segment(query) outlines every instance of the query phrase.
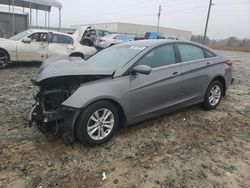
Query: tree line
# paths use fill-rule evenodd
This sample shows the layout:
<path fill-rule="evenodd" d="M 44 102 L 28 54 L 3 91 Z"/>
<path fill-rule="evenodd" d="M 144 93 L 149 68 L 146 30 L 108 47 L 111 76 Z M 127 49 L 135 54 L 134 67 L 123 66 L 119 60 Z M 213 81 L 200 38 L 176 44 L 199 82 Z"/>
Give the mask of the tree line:
<path fill-rule="evenodd" d="M 223 46 L 244 47 L 249 48 L 250 46 L 250 39 L 246 38 L 242 39 L 237 38 L 237 37 L 232 36 L 225 39 L 215 40 L 217 39 L 211 39 L 208 37 L 205 38 L 205 44 L 208 45 Z M 203 41 L 203 36 L 201 35 L 192 35 L 191 40 L 195 42 L 202 43 Z"/>

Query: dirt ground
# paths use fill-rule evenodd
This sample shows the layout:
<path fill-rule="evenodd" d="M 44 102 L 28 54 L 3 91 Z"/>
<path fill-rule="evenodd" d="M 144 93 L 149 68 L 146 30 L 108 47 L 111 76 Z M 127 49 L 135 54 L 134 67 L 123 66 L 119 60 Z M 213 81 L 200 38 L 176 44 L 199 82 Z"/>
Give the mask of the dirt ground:
<path fill-rule="evenodd" d="M 234 62 L 234 74 L 235 82 L 230 88 L 227 95 L 216 110 L 206 111 L 199 106 L 190 107 L 179 111 L 171 115 L 167 115 L 132 126 L 125 130 L 119 132 L 106 144 L 102 146 L 91 148 L 82 145 L 78 142 L 68 146 L 63 144 L 61 140 L 55 140 L 50 137 L 39 132 L 35 127 L 28 128 L 27 115 L 33 102 L 33 96 L 35 90 L 30 81 L 37 73 L 39 64 L 16 64 L 4 70 L 0 70 L 0 188 L 12 187 L 19 188 L 25 187 L 29 188 L 34 187 L 44 188 L 51 187 L 125 187 L 133 188 L 140 187 L 202 187 L 206 188 L 215 187 L 239 187 L 246 188 L 250 187 L 250 53 L 239 52 L 222 52 L 229 56 Z M 102 181 L 102 172 L 106 173 L 107 179 Z"/>

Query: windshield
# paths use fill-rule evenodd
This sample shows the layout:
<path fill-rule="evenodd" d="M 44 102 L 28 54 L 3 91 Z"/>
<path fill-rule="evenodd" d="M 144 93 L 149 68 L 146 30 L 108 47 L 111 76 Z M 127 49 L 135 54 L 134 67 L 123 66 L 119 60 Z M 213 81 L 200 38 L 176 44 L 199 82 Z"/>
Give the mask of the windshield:
<path fill-rule="evenodd" d="M 119 70 L 138 54 L 143 50 L 146 48 L 141 46 L 121 45 L 123 46 L 113 46 L 103 50 L 99 52 L 93 56 L 88 59 L 87 61 L 92 64 L 106 69 L 115 70 Z"/>
<path fill-rule="evenodd" d="M 17 34 L 11 37 L 10 39 L 13 40 L 17 41 L 20 40 L 29 34 L 29 32 L 25 31 L 22 32 Z"/>

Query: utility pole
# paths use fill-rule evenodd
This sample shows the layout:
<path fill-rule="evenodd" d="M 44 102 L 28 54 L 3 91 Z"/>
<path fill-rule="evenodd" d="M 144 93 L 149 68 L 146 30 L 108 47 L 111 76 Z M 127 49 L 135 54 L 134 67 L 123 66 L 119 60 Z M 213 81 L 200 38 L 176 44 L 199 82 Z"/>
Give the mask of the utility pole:
<path fill-rule="evenodd" d="M 161 13 L 162 8 L 161 10 L 161 5 L 159 5 L 158 18 L 157 28 L 157 32 L 159 32 L 159 26 Z"/>
<path fill-rule="evenodd" d="M 210 0 L 209 5 L 207 17 L 206 23 L 205 30 L 202 43 L 205 44 L 205 41 L 207 33 L 207 29 L 210 15 L 211 6 L 213 5 L 212 0 Z"/>

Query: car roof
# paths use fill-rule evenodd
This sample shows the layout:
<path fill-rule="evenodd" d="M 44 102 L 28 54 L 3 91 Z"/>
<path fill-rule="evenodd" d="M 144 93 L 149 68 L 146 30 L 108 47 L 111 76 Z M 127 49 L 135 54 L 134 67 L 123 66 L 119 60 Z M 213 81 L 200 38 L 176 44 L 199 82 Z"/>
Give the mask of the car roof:
<path fill-rule="evenodd" d="M 190 41 L 184 40 L 180 40 L 164 39 L 143 39 L 145 40 L 141 40 L 131 41 L 123 43 L 117 44 L 117 46 L 128 46 L 126 45 L 132 46 L 134 45 L 135 46 L 152 47 L 157 46 L 162 44 L 175 43 L 186 43 L 191 44 L 202 47 L 203 48 L 205 48 L 210 50 L 212 50 L 208 48 L 208 47 L 198 43 Z"/>
<path fill-rule="evenodd" d="M 115 33 L 117 34 L 112 34 L 104 36 L 104 38 L 107 37 L 112 37 L 121 35 L 125 35 L 126 34 L 121 34 Z"/>
<path fill-rule="evenodd" d="M 148 46 L 146 47 L 153 46 L 167 43 L 176 42 L 176 40 L 172 40 L 160 39 L 146 39 L 144 40 L 140 40 L 132 41 L 124 43 L 118 44 L 120 46 L 125 45 L 129 45 L 133 46 L 131 45 L 140 46 Z"/>
<path fill-rule="evenodd" d="M 72 36 L 72 35 L 65 33 L 53 30 L 39 29 L 29 29 L 28 31 L 33 33 L 36 32 L 52 32 L 56 34 L 61 34 L 65 35 L 73 37 Z"/>

